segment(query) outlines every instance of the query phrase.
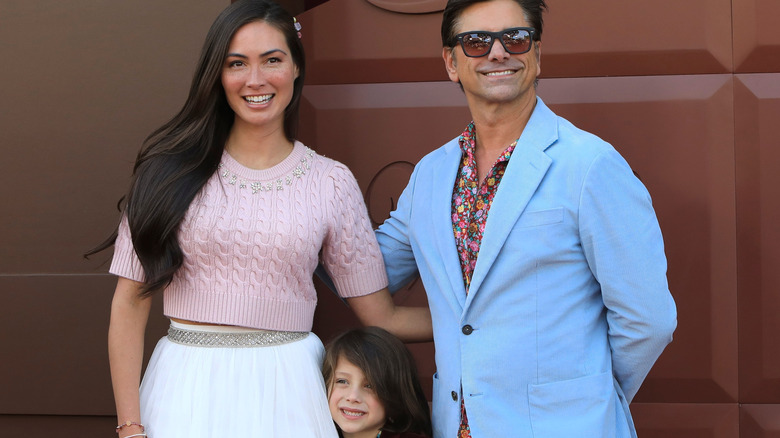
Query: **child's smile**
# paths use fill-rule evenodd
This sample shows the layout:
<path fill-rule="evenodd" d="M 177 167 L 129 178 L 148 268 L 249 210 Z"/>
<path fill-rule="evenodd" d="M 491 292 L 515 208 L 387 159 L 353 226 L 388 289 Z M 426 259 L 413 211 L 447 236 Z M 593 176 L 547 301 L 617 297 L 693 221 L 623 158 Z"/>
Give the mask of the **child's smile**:
<path fill-rule="evenodd" d="M 329 407 L 333 418 L 343 432 L 345 438 L 374 438 L 386 421 L 384 406 L 377 396 L 370 382 L 368 382 L 362 370 L 341 356 L 338 361 L 334 374 L 329 396 Z"/>

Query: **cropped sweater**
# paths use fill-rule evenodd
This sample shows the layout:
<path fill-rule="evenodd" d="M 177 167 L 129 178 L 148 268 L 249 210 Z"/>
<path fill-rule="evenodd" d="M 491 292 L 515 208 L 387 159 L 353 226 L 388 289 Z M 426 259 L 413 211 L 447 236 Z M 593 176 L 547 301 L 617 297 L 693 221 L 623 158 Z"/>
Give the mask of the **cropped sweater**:
<path fill-rule="evenodd" d="M 381 254 L 368 218 L 362 194 L 353 175 L 344 165 L 315 153 L 297 141 L 290 155 L 275 167 L 262 170 L 247 169 L 224 151 L 219 169 L 208 181 L 192 202 L 179 228 L 178 237 L 185 260 L 164 292 L 164 312 L 166 316 L 201 322 L 283 331 L 311 331 L 317 298 L 312 276 L 320 259 L 343 297 L 355 297 L 370 294 L 388 286 Z M 110 273 L 143 283 L 145 275 L 133 247 L 127 220 L 123 218 L 120 224 Z"/>

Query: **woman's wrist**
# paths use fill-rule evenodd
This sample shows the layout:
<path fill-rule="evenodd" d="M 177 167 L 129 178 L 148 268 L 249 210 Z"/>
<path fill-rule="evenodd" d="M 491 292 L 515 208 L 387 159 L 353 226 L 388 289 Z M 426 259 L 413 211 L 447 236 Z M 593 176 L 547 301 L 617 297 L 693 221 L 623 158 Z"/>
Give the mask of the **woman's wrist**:
<path fill-rule="evenodd" d="M 125 422 L 120 424 L 116 428 L 116 432 L 120 438 L 142 437 L 146 436 L 145 431 L 145 427 L 139 422 L 129 420 Z"/>

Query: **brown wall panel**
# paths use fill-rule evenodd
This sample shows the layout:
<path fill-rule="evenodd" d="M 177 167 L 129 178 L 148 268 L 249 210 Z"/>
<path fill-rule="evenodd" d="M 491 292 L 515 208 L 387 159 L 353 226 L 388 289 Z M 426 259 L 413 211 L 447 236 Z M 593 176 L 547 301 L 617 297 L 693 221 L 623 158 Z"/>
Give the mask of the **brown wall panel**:
<path fill-rule="evenodd" d="M 737 219 L 739 242 L 738 248 L 740 331 L 740 400 L 746 403 L 780 403 L 780 337 L 777 332 L 780 325 L 780 249 L 780 227 L 780 150 L 780 74 L 736 74 L 735 99 L 738 214 Z"/>
<path fill-rule="evenodd" d="M 739 408 L 734 404 L 665 403 L 661 404 L 649 403 L 633 403 L 631 408 L 638 436 L 642 438 L 735 438 L 739 437 Z"/>
<path fill-rule="evenodd" d="M 447 0 L 415 0 L 411 1 L 407 0 L 365 0 L 374 5 L 391 11 L 407 13 L 416 13 L 439 12 L 444 10 Z"/>
<path fill-rule="evenodd" d="M 130 2 L 76 0 L 70 1 L 3 2 L 0 21 L 0 59 L 4 59 L 0 80 L 0 100 L 3 106 L 0 130 L 3 134 L 3 157 L 0 163 L 4 184 L 0 185 L 0 198 L 7 207 L 0 216 L 0 239 L 5 249 L 0 255 L 0 273 L 60 273 L 92 270 L 97 264 L 85 264 L 79 255 L 106 236 L 116 221 L 114 206 L 128 183 L 133 159 L 144 137 L 178 110 L 186 93 L 200 46 L 212 19 L 228 2 L 221 0 L 199 2 L 142 0 Z"/>
<path fill-rule="evenodd" d="M 109 437 L 114 436 L 114 429 L 116 425 L 116 419 L 112 416 L 56 416 L 34 415 L 0 415 L 0 435 L 4 438 L 74 438 L 97 437 Z"/>
<path fill-rule="evenodd" d="M 747 438 L 780 438 L 780 404 L 769 404 L 765 405 L 740 405 L 740 426 L 741 436 Z"/>
<path fill-rule="evenodd" d="M 107 351 L 107 332 L 111 299 L 116 279 L 109 275 L 47 275 L 43 276 L 0 276 L 0 287 L 4 304 L 0 313 L 0 343 L 3 347 L 3 359 L 0 363 L 0 385 L 3 389 L 0 398 L 0 414 L 91 415 L 113 415 L 115 411 L 110 384 Z M 157 300 L 149 325 L 146 342 L 146 356 L 147 360 L 155 343 L 167 328 L 166 321 L 162 316 L 161 301 Z"/>
<path fill-rule="evenodd" d="M 556 77 L 724 73 L 731 71 L 732 61 L 730 28 L 731 24 L 731 0 L 695 0 L 682 2 L 670 0 L 650 2 L 595 0 L 584 2 L 547 2 L 551 9 L 545 20 L 543 43 L 543 77 Z"/>
<path fill-rule="evenodd" d="M 699 0 L 684 2 L 618 2 L 611 0 L 598 0 L 589 2 L 550 3 L 550 14 L 546 16 L 542 48 L 543 58 L 543 77 L 611 76 L 630 75 L 725 73 L 732 69 L 731 24 L 731 0 Z M 310 36 L 304 36 L 310 64 L 308 84 L 370 83 L 447 80 L 441 59 L 441 13 L 421 14 L 394 13 L 359 0 L 332 0 L 302 15 L 301 21 Z"/>
<path fill-rule="evenodd" d="M 301 15 L 299 19 L 303 27 L 303 39 L 307 52 L 307 84 L 337 84 L 424 81 L 443 80 L 447 78 L 441 59 L 441 41 L 440 36 L 441 14 L 401 14 L 382 9 L 363 0 L 331 0 Z"/>
<path fill-rule="evenodd" d="M 414 164 L 424 155 L 459 134 L 471 118 L 465 106 L 465 98 L 456 85 L 448 82 L 430 83 L 359 84 L 309 86 L 304 89 L 304 99 L 308 104 L 301 110 L 315 113 L 304 116 L 316 124 L 301 126 L 301 137 L 316 138 L 315 149 L 347 164 L 355 175 L 365 194 L 368 185 L 384 166 L 395 161 L 407 161 Z M 412 175 L 409 168 L 406 175 Z"/>
<path fill-rule="evenodd" d="M 780 32 L 778 31 L 777 20 L 780 15 L 780 3 L 776 0 L 732 0 L 733 10 L 733 38 L 735 71 L 740 73 L 761 72 L 780 72 Z"/>

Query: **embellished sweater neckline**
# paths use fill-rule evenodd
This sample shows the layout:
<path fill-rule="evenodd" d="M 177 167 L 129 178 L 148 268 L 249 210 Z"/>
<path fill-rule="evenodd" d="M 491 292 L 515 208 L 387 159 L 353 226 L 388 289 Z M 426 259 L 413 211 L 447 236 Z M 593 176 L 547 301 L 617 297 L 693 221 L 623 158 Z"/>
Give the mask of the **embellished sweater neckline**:
<path fill-rule="evenodd" d="M 224 149 L 218 172 L 221 178 L 225 183 L 236 186 L 242 189 L 247 189 L 255 193 L 262 191 L 283 190 L 285 186 L 290 186 L 294 180 L 303 177 L 310 168 L 312 159 L 315 152 L 298 141 L 296 141 L 290 154 L 278 164 L 266 169 L 252 169 L 243 165 L 233 158 L 228 152 Z"/>

